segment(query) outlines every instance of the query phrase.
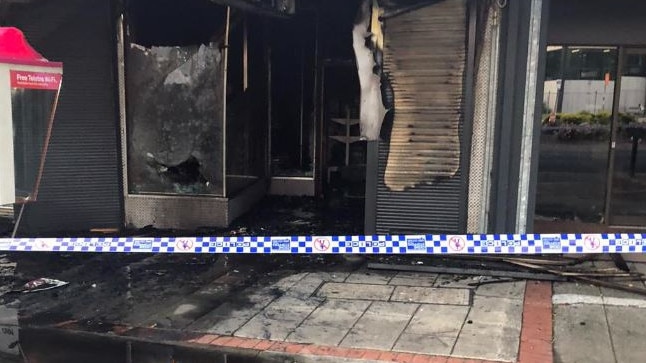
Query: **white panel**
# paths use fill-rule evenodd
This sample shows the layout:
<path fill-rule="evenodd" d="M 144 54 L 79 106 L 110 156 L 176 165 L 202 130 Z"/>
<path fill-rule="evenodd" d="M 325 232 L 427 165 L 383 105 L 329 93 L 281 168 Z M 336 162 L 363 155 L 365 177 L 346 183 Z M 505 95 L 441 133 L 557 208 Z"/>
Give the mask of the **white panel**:
<path fill-rule="evenodd" d="M 11 204 L 15 202 L 15 184 L 14 161 L 13 134 L 10 81 L 9 76 L 9 70 L 8 65 L 0 64 L 0 205 L 5 204 Z"/>

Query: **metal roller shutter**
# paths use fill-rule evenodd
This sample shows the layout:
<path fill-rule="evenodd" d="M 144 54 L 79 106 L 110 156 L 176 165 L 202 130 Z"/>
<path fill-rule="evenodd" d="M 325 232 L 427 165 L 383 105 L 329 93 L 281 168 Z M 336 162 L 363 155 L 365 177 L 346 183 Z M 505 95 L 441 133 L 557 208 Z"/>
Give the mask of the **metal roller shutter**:
<path fill-rule="evenodd" d="M 53 1 L 30 2 L 11 9 L 10 24 L 21 28 L 34 47 L 47 59 L 64 62 L 64 74 L 62 91 L 38 201 L 26 207 L 20 233 L 30 235 L 55 231 L 87 230 L 98 227 L 118 227 L 122 225 L 122 215 L 118 145 L 118 120 L 115 94 L 116 84 L 114 75 L 115 33 L 111 18 L 113 11 L 110 0 L 75 0 Z"/>
<path fill-rule="evenodd" d="M 464 203 L 460 165 L 462 149 L 461 135 L 464 116 L 464 91 L 466 62 L 467 14 L 466 0 L 447 0 L 389 19 L 385 23 L 384 68 L 392 85 L 394 95 L 395 113 L 389 140 L 380 143 L 379 156 L 379 176 L 377 196 L 377 233 L 444 232 L 458 232 L 460 228 L 460 203 Z"/>

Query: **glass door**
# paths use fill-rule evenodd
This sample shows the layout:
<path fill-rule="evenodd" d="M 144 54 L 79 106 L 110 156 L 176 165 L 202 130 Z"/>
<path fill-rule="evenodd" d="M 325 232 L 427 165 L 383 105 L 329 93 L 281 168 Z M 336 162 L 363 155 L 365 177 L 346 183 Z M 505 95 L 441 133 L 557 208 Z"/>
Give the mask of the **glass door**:
<path fill-rule="evenodd" d="M 608 200 L 609 208 L 609 223 L 614 225 L 633 226 L 646 226 L 646 55 L 646 48 L 637 49 L 627 48 L 620 52 L 620 65 L 618 70 L 620 75 L 618 101 L 614 108 L 613 117 L 614 121 L 611 157 L 612 161 L 610 173 Z"/>
<path fill-rule="evenodd" d="M 536 214 L 540 218 L 550 219 L 577 220 L 593 223 L 601 223 L 604 217 L 608 176 L 612 108 L 614 97 L 614 84 L 617 68 L 617 47 L 593 47 L 549 46 L 547 50 L 547 63 L 544 87 L 543 112 L 540 145 Z"/>

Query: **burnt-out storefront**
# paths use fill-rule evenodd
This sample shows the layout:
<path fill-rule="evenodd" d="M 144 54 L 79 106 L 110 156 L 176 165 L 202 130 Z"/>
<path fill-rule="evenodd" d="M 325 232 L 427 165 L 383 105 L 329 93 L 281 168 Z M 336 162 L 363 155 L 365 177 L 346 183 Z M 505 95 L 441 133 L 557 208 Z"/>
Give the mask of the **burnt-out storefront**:
<path fill-rule="evenodd" d="M 4 8 L 4 24 L 19 26 L 48 59 L 64 62 L 66 76 L 40 203 L 26 209 L 24 232 L 102 228 L 145 227 L 191 229 L 210 226 L 227 226 L 267 194 L 351 199 L 365 204 L 365 233 L 435 233 L 525 231 L 532 206 L 533 164 L 520 161 L 533 159 L 536 98 L 543 92 L 533 85 L 542 68 L 546 2 L 538 0 L 523 2 L 456 0 L 291 0 L 274 1 L 218 0 L 57 0 L 13 2 Z M 35 21 L 30 14 L 51 13 L 47 21 Z"/>
<path fill-rule="evenodd" d="M 208 1 L 190 1 L 186 3 L 136 0 L 125 2 L 120 29 L 120 85 L 125 202 L 126 223 L 138 227 L 153 225 L 164 228 L 190 228 L 213 225 L 226 225 L 262 196 L 264 191 L 267 113 L 268 107 L 263 102 L 267 94 L 267 71 L 263 68 L 264 52 L 261 42 L 255 39 L 263 33 L 251 31 L 257 23 L 240 13 Z M 259 67 L 250 72 L 249 60 Z"/>
<path fill-rule="evenodd" d="M 225 4 L 196 0 L 187 2 L 131 0 L 124 2 L 120 61 L 125 207 L 127 225 L 190 228 L 209 225 L 227 225 L 266 193 L 326 197 L 365 198 L 367 172 L 377 177 L 369 180 L 367 227 L 372 233 L 427 232 L 458 232 L 466 227 L 467 172 L 470 155 L 470 109 L 474 104 L 473 89 L 478 32 L 484 31 L 488 14 L 498 9 L 496 3 L 459 0 L 435 1 L 302 1 L 264 11 L 238 8 L 235 1 Z"/>

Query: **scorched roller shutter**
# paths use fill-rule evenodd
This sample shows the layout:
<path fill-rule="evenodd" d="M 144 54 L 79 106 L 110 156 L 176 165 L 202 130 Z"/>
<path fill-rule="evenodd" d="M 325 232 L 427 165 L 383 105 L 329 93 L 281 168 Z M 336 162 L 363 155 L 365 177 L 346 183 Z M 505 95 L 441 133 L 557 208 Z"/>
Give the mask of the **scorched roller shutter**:
<path fill-rule="evenodd" d="M 392 125 L 385 125 L 391 130 L 380 143 L 379 154 L 379 176 L 377 196 L 377 232 L 382 233 L 419 232 L 457 232 L 460 228 L 459 210 L 464 198 L 462 191 L 461 153 L 462 149 L 461 134 L 464 117 L 464 92 L 467 51 L 467 11 L 466 0 L 446 0 L 386 20 L 384 26 L 384 70 L 392 86 L 394 97 L 394 115 Z"/>

